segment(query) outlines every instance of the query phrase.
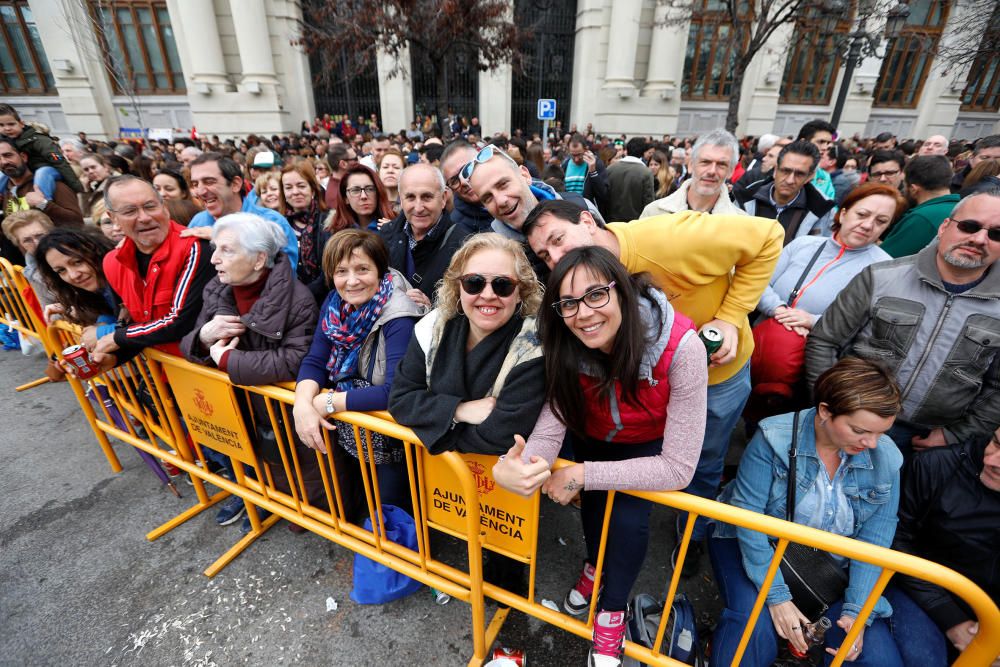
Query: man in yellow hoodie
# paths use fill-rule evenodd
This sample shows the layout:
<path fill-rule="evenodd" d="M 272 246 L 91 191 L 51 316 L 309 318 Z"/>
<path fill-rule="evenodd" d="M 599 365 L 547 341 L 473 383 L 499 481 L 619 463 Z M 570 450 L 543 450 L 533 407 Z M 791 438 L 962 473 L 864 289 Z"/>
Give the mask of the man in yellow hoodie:
<path fill-rule="evenodd" d="M 740 215 L 715 215 L 691 211 L 657 216 L 631 222 L 600 226 L 588 212 L 560 200 L 544 201 L 533 209 L 521 228 L 532 250 L 551 269 L 568 250 L 587 245 L 599 245 L 615 253 L 630 273 L 649 272 L 655 285 L 665 293 L 675 308 L 693 320 L 699 331 L 712 326 L 723 333 L 723 344 L 710 358 L 706 431 L 698 467 L 687 492 L 706 498 L 716 498 L 730 437 L 750 393 L 749 360 L 755 346 L 747 316 L 754 309 L 769 281 L 783 247 L 784 230 L 776 220 Z M 686 575 L 696 572 L 705 536 L 704 521 L 698 521 L 684 569 Z"/>

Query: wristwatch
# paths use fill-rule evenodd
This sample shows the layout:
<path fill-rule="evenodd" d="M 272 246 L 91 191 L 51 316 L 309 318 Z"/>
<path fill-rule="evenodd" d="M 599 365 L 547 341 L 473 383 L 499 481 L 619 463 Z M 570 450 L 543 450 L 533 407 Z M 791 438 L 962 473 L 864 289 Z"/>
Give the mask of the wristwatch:
<path fill-rule="evenodd" d="M 50 204 L 50 200 L 46 199 L 43 199 L 37 206 L 38 210 L 45 211 L 49 204 Z"/>
<path fill-rule="evenodd" d="M 326 394 L 326 413 L 329 415 L 335 413 L 336 411 L 334 404 L 334 393 L 335 392 L 331 391 Z"/>

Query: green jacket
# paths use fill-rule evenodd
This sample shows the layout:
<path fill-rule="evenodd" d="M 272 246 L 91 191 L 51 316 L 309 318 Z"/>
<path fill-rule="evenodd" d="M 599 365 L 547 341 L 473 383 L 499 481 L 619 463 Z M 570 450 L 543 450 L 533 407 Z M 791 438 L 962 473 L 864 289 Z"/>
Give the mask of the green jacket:
<path fill-rule="evenodd" d="M 893 227 L 881 245 L 881 249 L 895 258 L 916 254 L 935 238 L 940 225 L 951 213 L 960 198 L 958 194 L 949 194 L 928 200 L 910 209 Z"/>
<path fill-rule="evenodd" d="M 28 157 L 28 166 L 33 171 L 45 166 L 53 167 L 59 172 L 62 181 L 77 193 L 83 193 L 83 187 L 72 168 L 69 162 L 62 153 L 60 148 L 50 135 L 39 130 L 30 124 L 26 124 L 24 130 L 14 141 L 19 151 L 26 153 Z"/>

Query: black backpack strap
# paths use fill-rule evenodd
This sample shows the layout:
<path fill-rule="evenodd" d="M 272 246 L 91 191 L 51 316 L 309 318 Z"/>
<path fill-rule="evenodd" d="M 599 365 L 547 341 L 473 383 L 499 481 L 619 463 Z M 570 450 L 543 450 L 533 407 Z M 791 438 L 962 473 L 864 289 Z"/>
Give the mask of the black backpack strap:
<path fill-rule="evenodd" d="M 786 520 L 794 522 L 794 515 L 796 498 L 797 482 L 797 435 L 799 424 L 799 412 L 795 412 L 793 419 L 793 430 L 789 453 L 789 462 L 788 481 L 786 493 Z"/>

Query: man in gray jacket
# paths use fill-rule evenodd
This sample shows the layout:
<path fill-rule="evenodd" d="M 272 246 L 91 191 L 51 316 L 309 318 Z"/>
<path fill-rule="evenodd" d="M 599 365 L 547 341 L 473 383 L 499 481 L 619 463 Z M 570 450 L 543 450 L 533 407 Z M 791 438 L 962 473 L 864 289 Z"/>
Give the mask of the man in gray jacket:
<path fill-rule="evenodd" d="M 937 241 L 917 254 L 867 267 L 846 286 L 810 333 L 806 348 L 806 374 L 810 387 L 819 375 L 843 356 L 852 355 L 882 362 L 892 371 L 902 391 L 903 405 L 901 414 L 889 434 L 907 457 L 911 450 L 953 444 L 973 436 L 991 434 L 1000 421 L 1000 271 L 993 268 L 1000 256 L 1000 188 L 964 198 L 938 229 Z"/>

